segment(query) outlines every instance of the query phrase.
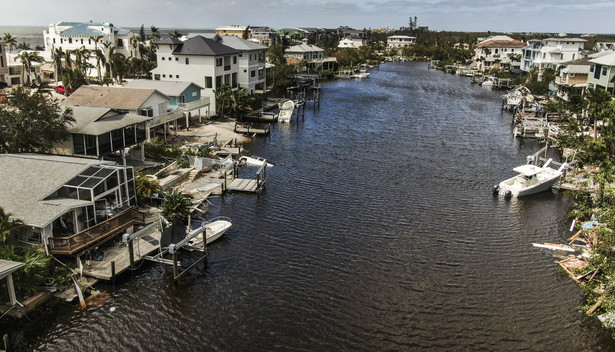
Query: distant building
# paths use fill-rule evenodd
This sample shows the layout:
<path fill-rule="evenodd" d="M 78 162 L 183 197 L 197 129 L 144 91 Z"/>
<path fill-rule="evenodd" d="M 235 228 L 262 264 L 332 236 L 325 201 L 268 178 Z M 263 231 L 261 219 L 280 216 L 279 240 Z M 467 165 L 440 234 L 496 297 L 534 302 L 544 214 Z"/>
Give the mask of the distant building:
<path fill-rule="evenodd" d="M 492 68 L 499 68 L 502 64 L 509 64 L 511 69 L 520 68 L 521 64 L 521 59 L 523 52 L 523 48 L 526 47 L 526 43 L 512 38 L 511 37 L 499 35 L 487 38 L 476 45 L 475 51 L 474 62 L 479 70 L 488 70 Z"/>
<path fill-rule="evenodd" d="M 598 52 L 607 51 L 615 51 L 615 42 L 596 42 L 596 43 L 593 48 L 593 50 Z"/>
<path fill-rule="evenodd" d="M 97 49 L 102 50 L 107 56 L 110 47 L 114 47 L 116 53 L 120 53 L 127 57 L 134 57 L 138 56 L 137 48 L 132 45 L 132 39 L 134 35 L 132 31 L 115 26 L 111 23 L 89 22 L 60 22 L 55 24 L 51 24 L 47 30 L 43 31 L 43 34 L 46 56 L 50 57 L 55 48 L 60 48 L 64 51 L 83 48 L 93 51 Z M 87 61 L 94 67 L 87 72 L 88 76 L 96 76 L 97 74 L 95 54 Z M 102 73 L 105 74 L 105 68 L 101 67 Z"/>
<path fill-rule="evenodd" d="M 357 37 L 348 36 L 339 41 L 338 48 L 358 48 L 367 44 L 367 40 L 359 37 Z"/>
<path fill-rule="evenodd" d="M 303 44 L 291 46 L 285 51 L 285 55 L 289 63 L 297 63 L 301 61 L 307 61 L 308 67 L 312 70 L 317 70 L 321 69 L 326 70 L 331 70 L 335 64 L 335 59 L 325 58 L 325 54 L 323 49 L 311 44 L 307 44 L 304 40 Z"/>
<path fill-rule="evenodd" d="M 584 47 L 586 40 L 578 38 L 550 38 L 542 40 L 530 40 L 530 46 L 524 48 L 524 62 L 522 66 L 523 70 L 528 71 L 532 67 L 536 67 L 541 71 L 544 69 L 557 69 L 560 63 L 564 62 L 573 61 L 582 58 Z"/>
<path fill-rule="evenodd" d="M 391 36 L 387 37 L 387 48 L 400 48 L 409 47 L 414 44 L 416 43 L 416 37 L 407 36 L 403 35 L 394 35 L 396 36 Z"/>
<path fill-rule="evenodd" d="M 241 38 L 243 38 L 244 34 L 249 30 L 249 26 L 239 25 L 228 25 L 226 26 L 222 26 L 218 27 L 215 29 L 217 34 L 221 36 L 235 36 Z"/>
<path fill-rule="evenodd" d="M 588 58 L 585 58 L 561 63 L 556 77 L 554 83 L 557 89 L 556 96 L 564 100 L 569 100 L 569 96 L 573 93 L 580 94 L 583 89 L 587 87 L 591 64 Z"/>
<path fill-rule="evenodd" d="M 259 44 L 269 47 L 274 46 L 278 43 L 279 39 L 279 35 L 277 31 L 269 27 L 263 26 L 256 26 L 254 27 L 250 27 L 250 39 L 254 41 Z"/>
<path fill-rule="evenodd" d="M 470 44 L 464 43 L 456 43 L 454 44 L 453 45 L 454 50 L 455 49 L 470 50 Z"/>

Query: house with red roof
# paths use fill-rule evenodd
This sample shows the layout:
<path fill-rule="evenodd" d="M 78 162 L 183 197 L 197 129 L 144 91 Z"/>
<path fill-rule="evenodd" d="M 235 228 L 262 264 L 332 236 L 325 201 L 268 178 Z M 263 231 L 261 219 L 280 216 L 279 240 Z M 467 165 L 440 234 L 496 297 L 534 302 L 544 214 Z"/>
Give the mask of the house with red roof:
<path fill-rule="evenodd" d="M 527 46 L 525 42 L 517 40 L 507 36 L 494 36 L 486 39 L 477 44 L 475 50 L 474 63 L 479 70 L 485 71 L 494 68 L 499 68 L 503 65 L 510 65 L 510 69 L 519 69 L 521 65 L 521 59 L 523 51 L 523 48 Z"/>

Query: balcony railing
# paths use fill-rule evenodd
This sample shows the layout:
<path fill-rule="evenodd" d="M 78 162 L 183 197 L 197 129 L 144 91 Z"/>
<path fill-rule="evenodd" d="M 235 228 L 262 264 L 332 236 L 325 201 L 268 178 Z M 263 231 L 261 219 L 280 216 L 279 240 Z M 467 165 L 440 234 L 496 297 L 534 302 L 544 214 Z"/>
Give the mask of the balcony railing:
<path fill-rule="evenodd" d="M 148 127 L 153 127 L 169 122 L 174 121 L 178 119 L 183 117 L 183 110 L 179 109 L 175 109 L 166 113 L 156 116 L 151 120 L 148 121 Z"/>
<path fill-rule="evenodd" d="M 181 109 L 185 111 L 193 110 L 202 107 L 209 105 L 210 105 L 210 98 L 208 97 L 204 97 L 198 100 L 186 103 L 179 103 L 178 106 Z"/>
<path fill-rule="evenodd" d="M 143 223 L 144 219 L 143 214 L 139 213 L 137 207 L 132 207 L 108 219 L 85 230 L 68 237 L 53 237 L 49 238 L 49 246 L 51 254 L 62 255 L 77 255 L 86 249 L 95 245 L 101 244 L 112 238 L 116 235 L 121 233 L 129 227 L 139 223 Z"/>

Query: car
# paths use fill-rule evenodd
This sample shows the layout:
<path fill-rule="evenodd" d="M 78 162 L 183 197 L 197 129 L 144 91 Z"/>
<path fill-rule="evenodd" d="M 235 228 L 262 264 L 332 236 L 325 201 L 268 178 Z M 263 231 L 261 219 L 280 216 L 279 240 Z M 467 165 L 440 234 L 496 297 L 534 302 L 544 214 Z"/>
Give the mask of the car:
<path fill-rule="evenodd" d="M 75 91 L 70 89 L 67 91 L 63 85 L 58 85 L 53 87 L 56 92 L 60 94 L 65 94 L 67 92 L 69 94 L 71 94 Z"/>

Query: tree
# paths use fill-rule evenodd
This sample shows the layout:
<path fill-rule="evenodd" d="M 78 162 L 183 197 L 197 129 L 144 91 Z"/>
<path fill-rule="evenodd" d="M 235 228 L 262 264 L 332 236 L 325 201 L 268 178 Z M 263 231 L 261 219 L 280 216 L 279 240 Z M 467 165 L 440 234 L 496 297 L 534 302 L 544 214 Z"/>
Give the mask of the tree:
<path fill-rule="evenodd" d="M 150 28 L 151 32 L 151 37 L 150 35 L 151 42 L 153 42 L 160 38 L 159 28 L 156 27 L 152 25 Z"/>
<path fill-rule="evenodd" d="M 232 93 L 232 88 L 228 85 L 223 84 L 222 86 L 214 90 L 215 97 L 216 101 L 216 112 L 218 116 L 224 116 L 224 112 L 230 105 L 230 101 Z"/>
<path fill-rule="evenodd" d="M 589 121 L 593 122 L 594 134 L 594 139 L 597 139 L 597 123 L 604 113 L 606 108 L 608 107 L 607 102 L 611 101 L 611 95 L 607 91 L 599 89 L 586 89 L 584 96 L 584 104 L 585 114 Z"/>
<path fill-rule="evenodd" d="M 147 40 L 144 29 L 144 25 L 142 24 L 139 30 L 139 39 L 141 42 L 145 42 Z"/>
<path fill-rule="evenodd" d="M 20 228 L 24 226 L 24 223 L 20 220 L 15 218 L 12 213 L 5 213 L 4 209 L 0 206 L 0 244 L 6 244 L 10 242 L 15 231 Z"/>
<path fill-rule="evenodd" d="M 175 39 L 178 39 L 182 37 L 183 35 L 184 34 L 180 33 L 176 28 L 173 33 L 170 34 L 171 37 Z"/>
<path fill-rule="evenodd" d="M 3 40 L 8 47 L 9 45 L 9 49 L 12 54 L 12 49 L 13 49 L 17 47 L 17 42 L 15 37 L 8 33 L 4 33 L 4 37 L 2 37 L 2 42 Z"/>
<path fill-rule="evenodd" d="M 66 140 L 70 135 L 67 130 L 69 124 L 75 121 L 72 115 L 72 110 L 68 109 L 62 111 L 57 100 L 46 100 L 39 92 L 29 96 L 29 90 L 20 86 L 13 91 L 13 97 L 5 104 L 0 104 L 0 126 L 4 126 L 0 131 L 0 152 L 4 153 L 49 152 L 55 143 Z"/>
<path fill-rule="evenodd" d="M 60 48 L 54 48 L 51 54 L 51 56 L 53 63 L 55 71 L 55 75 L 56 85 L 58 81 L 62 76 L 63 61 L 62 60 L 65 55 L 64 51 Z"/>
<path fill-rule="evenodd" d="M 187 198 L 179 191 L 175 190 L 172 190 L 165 193 L 163 202 L 162 207 L 162 214 L 167 220 L 171 221 L 178 220 L 180 223 L 185 224 L 189 215 L 189 208 L 188 210 L 189 203 Z"/>
<path fill-rule="evenodd" d="M 31 50 L 31 48 L 30 44 L 25 42 L 22 42 L 18 44 L 17 48 L 21 50 Z"/>
<path fill-rule="evenodd" d="M 22 72 L 23 80 L 26 81 L 26 85 L 29 86 L 31 85 L 31 77 L 32 62 L 36 62 L 40 63 L 44 62 L 44 58 L 36 52 L 32 52 L 22 51 L 18 56 L 18 57 L 22 64 Z"/>
<path fill-rule="evenodd" d="M 156 193 L 162 193 L 162 189 L 159 183 L 155 180 L 148 177 L 142 172 L 137 172 L 135 176 L 135 181 L 137 200 L 138 204 L 142 205 L 146 204 L 151 194 Z"/>
<path fill-rule="evenodd" d="M 249 103 L 249 96 L 244 88 L 241 88 L 236 91 L 232 92 L 230 96 L 229 107 L 232 118 L 233 117 L 241 120 L 246 112 L 252 110 L 252 109 Z"/>

